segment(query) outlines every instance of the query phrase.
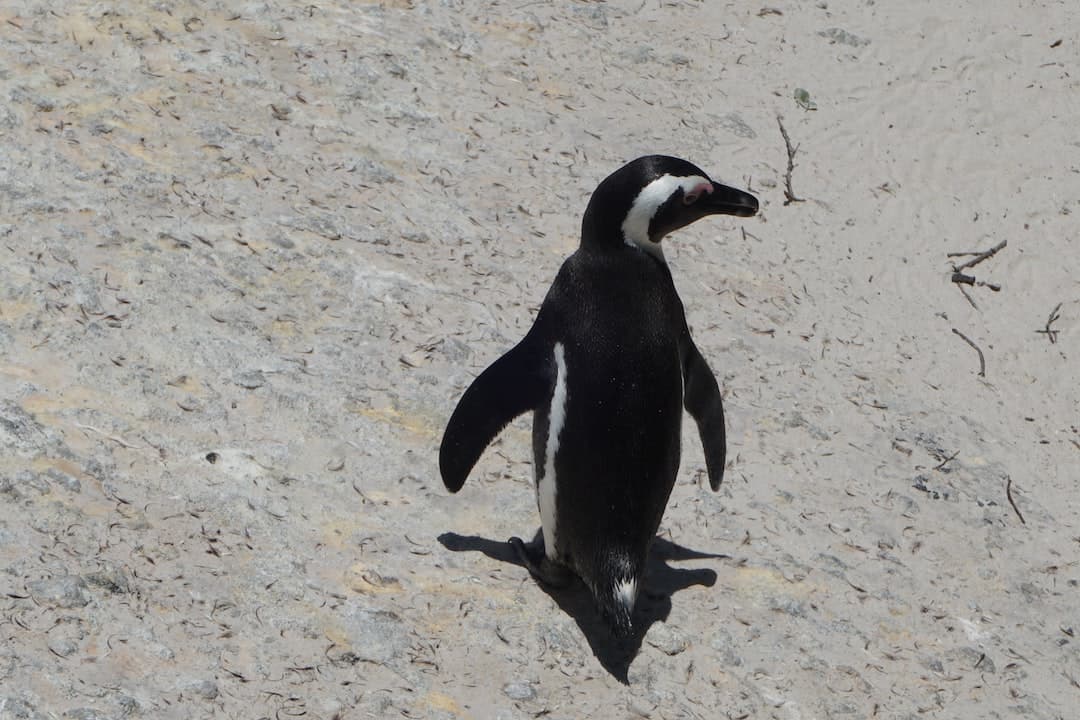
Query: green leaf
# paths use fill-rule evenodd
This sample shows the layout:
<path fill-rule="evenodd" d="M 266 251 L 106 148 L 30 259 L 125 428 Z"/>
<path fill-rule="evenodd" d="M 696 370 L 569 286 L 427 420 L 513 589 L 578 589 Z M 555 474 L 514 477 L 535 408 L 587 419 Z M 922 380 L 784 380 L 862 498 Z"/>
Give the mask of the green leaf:
<path fill-rule="evenodd" d="M 803 109 L 809 111 L 818 109 L 816 103 L 811 100 L 809 92 L 802 88 L 796 88 L 794 92 L 794 98 L 797 104 Z"/>

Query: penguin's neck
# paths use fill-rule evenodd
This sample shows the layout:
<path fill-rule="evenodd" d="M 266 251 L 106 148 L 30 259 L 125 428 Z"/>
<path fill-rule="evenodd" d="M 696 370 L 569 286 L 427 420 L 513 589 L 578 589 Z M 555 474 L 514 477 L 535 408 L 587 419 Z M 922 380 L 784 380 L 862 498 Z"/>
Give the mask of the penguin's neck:
<path fill-rule="evenodd" d="M 581 247 L 588 251 L 634 255 L 639 254 L 646 256 L 666 267 L 667 265 L 663 250 L 660 244 L 651 241 L 646 237 L 629 236 L 624 226 L 616 225 L 609 223 L 602 229 L 584 222 L 582 229 Z"/>

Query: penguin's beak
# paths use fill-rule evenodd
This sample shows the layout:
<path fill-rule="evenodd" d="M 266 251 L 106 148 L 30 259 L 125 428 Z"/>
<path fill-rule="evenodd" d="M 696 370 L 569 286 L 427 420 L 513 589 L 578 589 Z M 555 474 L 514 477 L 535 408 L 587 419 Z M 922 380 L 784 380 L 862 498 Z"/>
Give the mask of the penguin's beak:
<path fill-rule="evenodd" d="M 725 214 L 743 217 L 747 217 L 755 215 L 760 207 L 757 198 L 746 192 L 714 182 L 712 192 L 702 199 L 707 209 L 710 214 Z"/>

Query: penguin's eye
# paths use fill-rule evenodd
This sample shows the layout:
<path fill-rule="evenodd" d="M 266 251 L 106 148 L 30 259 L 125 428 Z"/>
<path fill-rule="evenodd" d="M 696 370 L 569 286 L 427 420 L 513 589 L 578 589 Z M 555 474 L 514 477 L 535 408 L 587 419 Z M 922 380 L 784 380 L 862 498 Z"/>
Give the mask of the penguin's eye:
<path fill-rule="evenodd" d="M 683 197 L 683 204 L 688 206 L 696 202 L 699 196 L 696 192 L 686 193 Z"/>

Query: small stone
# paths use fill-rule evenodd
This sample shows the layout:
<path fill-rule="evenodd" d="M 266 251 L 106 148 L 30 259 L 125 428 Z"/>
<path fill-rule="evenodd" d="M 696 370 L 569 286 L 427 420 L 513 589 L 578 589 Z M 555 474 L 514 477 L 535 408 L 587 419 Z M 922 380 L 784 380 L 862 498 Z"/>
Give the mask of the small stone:
<path fill-rule="evenodd" d="M 397 614 L 368 606 L 362 599 L 358 598 L 345 603 L 340 615 L 353 651 L 360 661 L 382 664 L 392 664 L 398 662 L 409 646 L 409 638 L 406 625 Z"/>
<path fill-rule="evenodd" d="M 12 479 L 0 478 L 0 493 L 7 493 L 20 500 L 26 498 L 48 494 L 50 490 L 48 482 L 37 473 L 27 470 L 21 470 Z"/>
<path fill-rule="evenodd" d="M 926 668 L 938 674 L 944 674 L 945 672 L 944 666 L 941 660 L 935 657 L 930 657 L 922 659 L 921 664 Z"/>
<path fill-rule="evenodd" d="M 620 53 L 622 57 L 636 64 L 641 64 L 655 60 L 655 55 L 651 47 L 647 45 L 639 45 L 628 49 Z"/>
<path fill-rule="evenodd" d="M 56 639 L 49 642 L 48 648 L 55 654 L 60 657 L 65 658 L 75 653 L 78 649 L 78 644 L 74 641 L 70 639 Z"/>
<path fill-rule="evenodd" d="M 77 478 L 70 474 L 55 468 L 46 471 L 46 476 L 56 484 L 68 491 L 73 493 L 77 493 L 81 492 L 81 483 Z"/>
<path fill-rule="evenodd" d="M 854 47 L 864 46 L 870 44 L 870 40 L 862 38 L 840 28 L 830 28 L 818 32 L 818 35 L 826 38 L 834 42 L 847 45 Z"/>
<path fill-rule="evenodd" d="M 68 710 L 62 717 L 66 720 L 106 720 L 106 717 L 97 710 L 93 708 L 79 708 Z"/>
<path fill-rule="evenodd" d="M 115 594 L 126 594 L 132 591 L 128 577 L 123 570 L 116 568 L 109 568 L 105 570 L 89 573 L 84 576 L 85 580 L 90 584 L 100 587 L 109 592 Z"/>
<path fill-rule="evenodd" d="M 177 401 L 178 407 L 186 412 L 194 412 L 202 410 L 203 406 L 201 401 L 197 398 L 189 394 L 184 396 L 183 398 Z"/>
<path fill-rule="evenodd" d="M 164 660 L 171 661 L 175 659 L 175 652 L 169 647 L 163 644 L 155 642 L 147 642 L 145 648 L 148 653 L 156 656 Z"/>
<path fill-rule="evenodd" d="M 473 354 L 471 347 L 457 338 L 447 337 L 438 345 L 437 349 L 447 360 L 456 365 L 465 365 L 469 361 Z"/>
<path fill-rule="evenodd" d="M 507 684 L 503 688 L 503 693 L 508 697 L 514 700 L 522 701 L 531 700 L 536 697 L 536 692 L 530 683 L 523 681 L 516 681 Z"/>
<path fill-rule="evenodd" d="M 346 713 L 346 706 L 338 700 L 333 698 L 321 698 L 316 708 L 319 712 L 317 716 L 330 718 L 334 717 L 341 718 L 345 717 Z"/>
<path fill-rule="evenodd" d="M 738 113 L 732 112 L 717 118 L 717 124 L 720 128 L 724 129 L 741 138 L 750 139 L 756 138 L 756 131 L 746 123 Z"/>
<path fill-rule="evenodd" d="M 729 667 L 737 667 L 743 665 L 743 660 L 738 654 L 737 650 L 739 646 L 735 642 L 731 635 L 727 631 L 721 630 L 716 633 L 710 641 L 710 645 L 712 649 L 717 651 L 722 664 Z"/>
<path fill-rule="evenodd" d="M 67 575 L 28 583 L 27 586 L 36 602 L 63 608 L 71 608 L 84 607 L 89 604 L 92 598 L 85 582 L 81 576 Z"/>
<path fill-rule="evenodd" d="M 776 595 L 769 598 L 769 609 L 784 613 L 794 617 L 805 617 L 807 613 L 805 603 L 795 597 L 782 595 Z"/>
<path fill-rule="evenodd" d="M 426 353 L 419 351 L 415 351 L 410 353 L 404 354 L 399 357 L 399 362 L 408 367 L 415 368 L 421 367 L 426 364 Z"/>
<path fill-rule="evenodd" d="M 1035 584 L 1028 582 L 1024 582 L 1019 585 L 1019 589 L 1027 603 L 1034 603 L 1040 600 L 1046 593 Z"/>
<path fill-rule="evenodd" d="M 362 178 L 367 181 L 378 183 L 383 183 L 392 182 L 397 180 L 396 176 L 386 167 L 368 158 L 361 158 L 349 168 L 349 172 L 355 172 Z"/>
<path fill-rule="evenodd" d="M 14 130 L 19 127 L 22 123 L 20 116 L 16 113 L 14 109 L 9 107 L 0 107 L 0 129 Z M 3 232 L 0 232 L 1 237 Z"/>
<path fill-rule="evenodd" d="M 217 698 L 219 693 L 218 685 L 214 680 L 208 679 L 194 682 L 185 685 L 183 689 L 186 693 L 191 694 L 206 700 L 213 700 Z"/>
<path fill-rule="evenodd" d="M 994 662 L 987 653 L 976 647 L 968 646 L 959 648 L 950 653 L 950 658 L 953 662 L 954 666 L 975 670 L 979 672 L 991 674 L 996 673 L 996 666 Z"/>
<path fill-rule="evenodd" d="M 136 712 L 139 708 L 138 702 L 134 697 L 124 694 L 119 694 L 115 696 L 114 701 L 118 707 L 118 715 L 122 718 L 127 718 Z"/>
<path fill-rule="evenodd" d="M 251 390 L 261 387 L 266 384 L 265 376 L 260 370 L 250 371 L 237 373 L 234 377 L 234 383 L 243 388 Z"/>
<path fill-rule="evenodd" d="M 676 628 L 663 623 L 658 623 L 651 628 L 646 637 L 646 641 L 652 646 L 671 656 L 679 654 L 686 650 L 689 646 L 689 641 L 685 634 Z"/>
<path fill-rule="evenodd" d="M 10 696 L 5 698 L 0 698 L 0 720 L 44 720 L 45 716 L 35 710 L 34 706 L 15 697 Z"/>

